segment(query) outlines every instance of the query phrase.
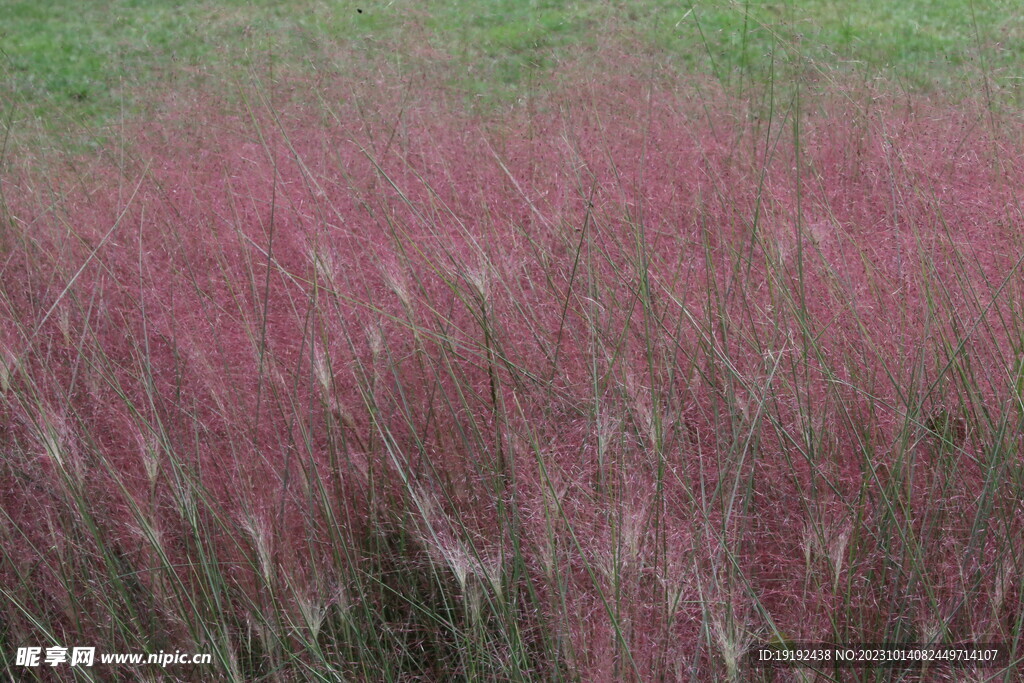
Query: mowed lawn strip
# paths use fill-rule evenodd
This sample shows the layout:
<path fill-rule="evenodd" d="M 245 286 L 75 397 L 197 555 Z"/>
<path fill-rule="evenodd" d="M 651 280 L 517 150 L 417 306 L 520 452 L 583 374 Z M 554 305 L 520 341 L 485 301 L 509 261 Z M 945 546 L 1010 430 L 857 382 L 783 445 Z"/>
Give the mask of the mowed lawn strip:
<path fill-rule="evenodd" d="M 983 76 L 991 97 L 1019 104 L 1024 20 L 1015 2 L 882 2 L 839 3 L 808 0 L 789 2 L 567 2 L 563 0 L 446 2 L 358 0 L 343 2 L 297 0 L 287 3 L 231 0 L 182 4 L 161 0 L 118 0 L 107 3 L 22 0 L 4 3 L 0 45 L 0 95 L 7 104 L 6 120 L 40 119 L 50 130 L 65 129 L 69 120 L 88 125 L 106 123 L 128 112 L 140 113 L 153 89 L 200 88 L 209 80 L 252 72 L 268 75 L 352 73 L 368 60 L 384 60 L 401 69 L 444 69 L 450 84 L 478 103 L 508 102 L 542 85 L 544 76 L 565 59 L 590 53 L 613 41 L 638 53 L 659 55 L 670 68 L 716 77 L 729 86 L 838 73 L 874 81 L 881 79 L 907 89 L 944 90 L 956 95 L 976 96 Z"/>

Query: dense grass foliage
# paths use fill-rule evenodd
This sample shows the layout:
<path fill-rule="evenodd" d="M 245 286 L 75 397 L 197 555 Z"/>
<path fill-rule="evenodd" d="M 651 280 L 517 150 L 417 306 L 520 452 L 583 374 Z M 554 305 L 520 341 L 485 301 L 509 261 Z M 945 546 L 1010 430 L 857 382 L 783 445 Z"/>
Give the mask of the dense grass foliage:
<path fill-rule="evenodd" d="M 597 79 L 581 67 L 498 117 L 470 113 L 426 80 L 411 87 L 394 74 L 324 83 L 257 84 L 234 100 L 169 101 L 158 118 L 126 126 L 119 144 L 37 173 L 11 155 L 2 184 L 0 327 L 1 650 L 29 643 L 96 643 L 110 651 L 190 650 L 214 653 L 216 675 L 238 680 L 746 680 L 760 676 L 742 658 L 751 643 L 776 639 L 849 641 L 1006 641 L 1013 649 L 1007 680 L 1016 677 L 1021 621 L 1024 370 L 1020 121 L 979 105 L 946 105 L 852 86 L 811 95 L 783 86 L 743 98 L 713 82 L 633 76 L 620 58 Z M 153 671 L 109 669 L 96 675 L 132 680 Z M 178 670 L 175 675 L 203 679 L 212 671 Z"/>
<path fill-rule="evenodd" d="M 1020 677 L 1024 517 L 1024 255 L 1021 16 L 1012 2 L 559 2 L 202 2 L 4 3 L 0 45 L 0 658 L 5 678 L 108 680 L 789 680 L 1015 680 Z M 760 642 L 944 642 L 1005 642 L 1010 661 L 990 670 L 911 669 L 784 672 L 751 668 L 745 652 Z M 19 646 L 96 646 L 100 652 L 210 652 L 213 666 L 16 667 Z"/>

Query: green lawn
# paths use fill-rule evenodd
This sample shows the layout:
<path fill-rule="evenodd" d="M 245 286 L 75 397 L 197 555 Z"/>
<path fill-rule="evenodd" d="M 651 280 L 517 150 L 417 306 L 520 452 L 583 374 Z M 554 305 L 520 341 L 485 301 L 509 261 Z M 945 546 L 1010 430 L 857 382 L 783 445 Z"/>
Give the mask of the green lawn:
<path fill-rule="evenodd" d="M 612 40 L 640 53 L 657 54 L 668 66 L 711 75 L 732 86 L 760 82 L 797 63 L 800 74 L 849 73 L 866 80 L 882 79 L 908 89 L 937 89 L 972 94 L 978 90 L 978 74 L 985 74 L 992 89 L 1017 104 L 1024 58 L 1024 19 L 1010 0 L 974 3 L 921 0 L 899 3 L 876 0 L 854 3 L 802 0 L 787 2 L 588 2 L 553 0 L 474 2 L 413 2 L 409 0 L 337 2 L 299 0 L 283 5 L 265 0 L 174 3 L 164 0 L 121 0 L 101 2 L 17 0 L 2 3 L 3 27 L 0 31 L 0 97 L 9 104 L 5 119 L 39 118 L 51 127 L 67 127 L 62 112 L 83 123 L 100 123 L 142 106 L 150 88 L 201 87 L 205 79 L 236 75 L 239 68 L 256 66 L 264 76 L 273 66 L 279 73 L 348 71 L 357 60 L 384 58 L 400 69 L 445 68 L 450 83 L 476 101 L 506 101 L 533 87 L 564 57 L 585 54 Z"/>

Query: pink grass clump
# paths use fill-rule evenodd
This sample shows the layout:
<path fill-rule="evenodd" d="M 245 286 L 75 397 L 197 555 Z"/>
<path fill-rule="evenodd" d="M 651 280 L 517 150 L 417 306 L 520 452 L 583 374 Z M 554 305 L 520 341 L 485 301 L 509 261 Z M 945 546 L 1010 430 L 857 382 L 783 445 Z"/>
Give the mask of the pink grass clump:
<path fill-rule="evenodd" d="M 114 613 L 139 624 L 139 640 L 212 647 L 207 624 L 222 620 L 236 641 L 254 619 L 279 632 L 246 660 L 281 661 L 303 638 L 293 619 L 310 600 L 350 619 L 372 571 L 387 575 L 380 539 L 406 538 L 402 573 L 449 576 L 468 624 L 479 605 L 513 604 L 538 676 L 569 667 L 586 680 L 674 678 L 695 668 L 730 667 L 730 649 L 782 634 L 796 640 L 892 640 L 902 638 L 1016 638 L 1017 596 L 1002 577 L 1020 572 L 1019 462 L 1022 234 L 1016 193 L 1024 174 L 1013 136 L 955 109 L 824 96 L 800 113 L 799 155 L 781 115 L 771 130 L 724 95 L 702 108 L 685 92 L 654 89 L 642 101 L 619 96 L 629 89 L 596 83 L 495 122 L 477 119 L 429 97 L 400 107 L 388 94 L 354 90 L 327 125 L 299 105 L 243 120 L 203 105 L 136 128 L 123 163 L 105 156 L 57 170 L 52 178 L 10 177 L 3 181 L 11 222 L 3 236 L 3 430 L 4 584 L 33 592 L 32 606 L 69 636 L 100 635 L 82 615 Z M 490 657 L 507 663 L 515 644 L 488 632 Z M 456 648 L 437 655 L 431 676 L 455 675 Z M 339 667 L 358 671 L 358 653 L 332 642 Z M 28 638 L 32 625 L 9 607 L 5 617 L 18 638 Z M 99 574 L 114 590 L 98 590 L 88 577 Z M 413 628 L 406 643 L 430 640 Z"/>

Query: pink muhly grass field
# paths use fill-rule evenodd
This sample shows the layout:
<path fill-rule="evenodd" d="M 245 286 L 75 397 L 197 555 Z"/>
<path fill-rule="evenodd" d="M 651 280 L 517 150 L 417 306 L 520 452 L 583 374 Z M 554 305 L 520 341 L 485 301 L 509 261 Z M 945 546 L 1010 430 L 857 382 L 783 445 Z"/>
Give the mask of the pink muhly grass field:
<path fill-rule="evenodd" d="M 722 95 L 621 80 L 553 92 L 500 118 L 474 117 L 436 97 L 354 87 L 335 107 L 261 103 L 239 117 L 212 103 L 186 106 L 138 128 L 103 155 L 3 177 L 0 428 L 5 643 L 101 644 L 108 651 L 208 651 L 228 678 L 300 680 L 311 671 L 366 680 L 480 678 L 603 680 L 749 679 L 745 649 L 765 641 L 1003 641 L 1017 647 L 1021 621 L 1024 364 L 1020 125 L 960 106 L 832 93 L 766 114 Z"/>

